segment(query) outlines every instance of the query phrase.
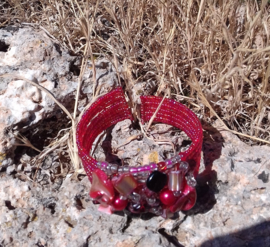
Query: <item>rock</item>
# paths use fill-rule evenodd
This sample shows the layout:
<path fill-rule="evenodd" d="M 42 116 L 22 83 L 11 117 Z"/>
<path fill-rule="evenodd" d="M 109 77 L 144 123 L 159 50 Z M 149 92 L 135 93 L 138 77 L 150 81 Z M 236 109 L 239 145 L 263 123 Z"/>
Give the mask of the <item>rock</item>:
<path fill-rule="evenodd" d="M 8 48 L 0 50 L 0 75 L 7 74 L 17 74 L 35 82 L 52 92 L 57 99 L 66 107 L 71 109 L 74 101 L 74 97 L 77 84 L 76 78 L 76 73 L 71 69 L 77 58 L 69 55 L 59 44 L 55 43 L 42 31 L 36 31 L 31 28 L 22 28 L 20 29 L 0 29 L 0 41 Z M 0 137 L 1 141 L 0 148 L 0 152 L 11 157 L 16 146 L 14 145 L 16 141 L 12 133 L 14 130 L 24 132 L 43 120 L 53 116 L 64 117 L 59 108 L 48 96 L 45 92 L 41 91 L 34 86 L 22 80 L 17 80 L 11 77 L 6 78 L 0 77 Z M 4 165 L 2 160 L 2 166 Z"/>
<path fill-rule="evenodd" d="M 78 76 L 80 72 L 80 58 L 72 56 L 59 44 L 53 41 L 42 31 L 37 31 L 31 28 L 2 28 L 0 31 L 0 75 L 6 74 L 19 75 L 35 82 L 47 89 L 72 113 L 73 111 L 78 81 Z M 52 121 L 57 123 L 58 127 L 55 127 L 56 132 L 67 125 L 70 120 L 49 96 L 43 91 L 25 81 L 12 78 L 13 77 L 0 77 L 0 164 L 5 167 L 12 163 L 12 160 L 7 160 L 14 156 L 17 141 L 14 136 L 14 131 L 18 132 L 22 134 L 39 126 L 39 130 L 42 128 L 40 123 L 48 119 L 56 118 Z M 96 70 L 98 86 L 101 86 L 101 93 L 106 93 L 117 84 L 117 77 L 112 65 L 106 59 L 102 59 L 96 62 Z M 89 102 L 92 98 L 93 84 L 91 64 L 89 61 L 83 78 L 81 99 L 79 109 L 82 110 Z M 36 144 L 41 150 L 44 145 L 44 140 L 40 140 Z M 43 135 L 40 130 L 35 137 Z"/>
<path fill-rule="evenodd" d="M 263 172 L 268 175 L 270 171 L 269 161 L 270 151 L 269 146 L 255 146 L 251 147 L 245 144 L 235 136 L 227 132 L 219 133 L 216 129 L 205 126 L 204 153 L 204 159 L 197 182 L 198 200 L 194 208 L 187 212 L 181 212 L 175 218 L 166 220 L 161 217 L 144 216 L 133 218 L 121 214 L 107 215 L 97 211 L 97 206 L 92 203 L 89 196 L 90 184 L 86 176 L 80 182 L 72 176 L 67 176 L 60 187 L 52 190 L 50 186 L 42 186 L 38 183 L 27 180 L 23 182 L 4 173 L 1 174 L 0 185 L 0 241 L 4 246 L 35 245 L 39 244 L 57 246 L 104 246 L 108 247 L 125 246 L 225 246 L 228 240 L 229 246 L 247 245 L 251 242 L 255 246 L 269 246 L 269 225 L 270 214 L 268 209 L 270 205 L 270 183 L 257 177 Z M 16 170 L 19 174 L 27 171 Z M 46 164 L 43 169 L 50 169 Z M 208 164 L 205 168 L 203 163 Z"/>

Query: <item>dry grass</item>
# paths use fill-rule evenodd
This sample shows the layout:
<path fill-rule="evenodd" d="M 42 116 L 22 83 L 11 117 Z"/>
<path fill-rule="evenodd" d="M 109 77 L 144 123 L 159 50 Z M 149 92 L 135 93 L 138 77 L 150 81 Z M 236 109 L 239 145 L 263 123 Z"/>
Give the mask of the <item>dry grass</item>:
<path fill-rule="evenodd" d="M 223 129 L 228 129 L 245 137 L 247 142 L 254 143 L 258 141 L 270 142 L 270 91 L 269 87 L 270 67 L 269 59 L 270 47 L 270 7 L 266 0 L 259 1 L 251 0 L 243 1 L 197 0 L 170 0 L 166 1 L 154 0 L 102 0 L 98 1 L 66 0 L 31 0 L 26 1 L 8 0 L 0 5 L 0 26 L 15 24 L 29 23 L 43 29 L 64 46 L 74 53 L 82 56 L 83 60 L 78 89 L 81 84 L 81 79 L 87 58 L 94 62 L 96 57 L 108 57 L 117 69 L 121 64 L 123 72 L 119 75 L 125 83 L 127 91 L 131 91 L 135 83 L 144 82 L 146 88 L 151 88 L 154 94 L 163 96 L 167 94 L 182 101 L 209 122 L 219 120 Z M 99 85 L 95 82 L 95 66 L 94 69 L 94 91 L 97 98 Z M 76 117 L 77 102 L 73 117 Z M 73 122 L 73 135 L 76 122 Z"/>

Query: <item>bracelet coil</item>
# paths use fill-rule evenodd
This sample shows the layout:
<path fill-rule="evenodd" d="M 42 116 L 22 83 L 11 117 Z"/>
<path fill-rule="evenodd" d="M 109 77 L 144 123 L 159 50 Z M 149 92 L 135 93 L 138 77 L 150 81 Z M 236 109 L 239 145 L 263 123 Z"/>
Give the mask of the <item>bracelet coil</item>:
<path fill-rule="evenodd" d="M 96 138 L 105 130 L 119 122 L 128 119 L 133 120 L 131 112 L 126 101 L 122 89 L 118 87 L 107 94 L 101 97 L 90 106 L 83 115 L 77 127 L 77 140 L 78 152 L 87 175 L 91 183 L 90 196 L 95 203 L 99 203 L 99 210 L 110 214 L 115 211 L 121 211 L 126 209 L 133 213 L 141 213 L 148 212 L 168 218 L 172 213 L 182 210 L 188 210 L 192 208 L 196 201 L 196 177 L 199 171 L 203 134 L 201 124 L 196 115 L 189 109 L 183 105 L 171 99 L 164 99 L 162 104 L 155 117 L 154 121 L 171 125 L 182 130 L 188 135 L 192 142 L 188 150 L 181 152 L 169 159 L 157 163 L 152 163 L 137 167 L 133 166 L 121 166 L 103 161 L 97 161 L 89 155 L 92 146 Z M 162 99 L 161 97 L 151 96 L 141 96 L 141 119 L 142 123 L 148 122 L 155 112 Z"/>

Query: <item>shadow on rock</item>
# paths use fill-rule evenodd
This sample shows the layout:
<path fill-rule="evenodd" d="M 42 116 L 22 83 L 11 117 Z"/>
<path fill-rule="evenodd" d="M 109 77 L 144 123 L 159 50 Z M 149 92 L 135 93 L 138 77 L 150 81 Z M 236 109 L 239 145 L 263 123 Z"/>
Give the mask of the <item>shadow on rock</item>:
<path fill-rule="evenodd" d="M 203 147 L 202 147 L 205 170 L 198 175 L 197 180 L 197 184 L 196 188 L 197 194 L 197 200 L 196 204 L 192 209 L 188 211 L 183 213 L 187 215 L 192 215 L 202 213 L 206 213 L 212 209 L 216 202 L 215 195 L 219 192 L 217 188 L 217 175 L 216 171 L 212 170 L 213 162 L 218 159 L 221 155 L 222 146 L 224 141 L 222 136 L 219 131 L 207 123 L 203 123 L 204 134 Z M 122 163 L 116 155 L 112 154 L 111 142 L 112 138 L 111 133 L 113 128 L 107 129 L 107 135 L 105 139 L 102 144 L 102 147 L 106 155 L 106 161 L 109 162 Z M 139 217 L 144 220 L 148 220 L 156 216 L 150 213 L 142 214 L 134 214 L 126 212 L 130 218 L 134 218 Z M 178 218 L 176 214 L 173 218 Z M 123 213 L 120 215 L 124 215 Z"/>
<path fill-rule="evenodd" d="M 264 247 L 270 247 L 270 221 L 265 221 L 261 223 L 245 229 L 240 231 L 229 234 L 223 236 L 217 237 L 211 240 L 209 240 L 203 243 L 200 247 L 204 247 L 225 246 L 233 246 L 238 247 L 242 246 L 255 247 L 263 246 Z"/>
<path fill-rule="evenodd" d="M 205 166 L 205 170 L 197 176 L 197 184 L 196 188 L 197 194 L 197 201 L 195 205 L 192 209 L 188 211 L 183 213 L 187 215 L 192 215 L 202 213 L 206 213 L 212 209 L 216 202 L 215 195 L 219 192 L 217 186 L 217 175 L 216 171 L 212 170 L 213 162 L 220 158 L 223 144 L 224 140 L 222 136 L 218 130 L 206 123 L 202 123 L 204 131 L 204 137 L 202 150 L 203 152 L 203 157 Z"/>

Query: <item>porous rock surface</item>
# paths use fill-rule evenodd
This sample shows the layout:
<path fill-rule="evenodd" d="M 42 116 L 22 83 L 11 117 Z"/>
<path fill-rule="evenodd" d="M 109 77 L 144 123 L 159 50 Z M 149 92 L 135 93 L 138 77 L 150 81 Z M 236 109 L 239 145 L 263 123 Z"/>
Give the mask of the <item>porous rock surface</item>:
<path fill-rule="evenodd" d="M 237 137 L 227 132 L 220 133 L 213 129 L 205 127 L 205 136 L 201 172 L 198 178 L 198 202 L 191 211 L 185 213 L 181 212 L 173 219 L 166 219 L 144 215 L 136 218 L 119 214 L 107 215 L 97 211 L 97 206 L 92 203 L 88 195 L 90 184 L 86 176 L 80 181 L 71 175 L 67 176 L 59 188 L 53 189 L 49 186 L 45 187 L 33 181 L 19 179 L 6 173 L 1 173 L 0 182 L 0 245 L 5 246 L 115 246 L 121 247 L 128 246 L 225 246 L 270 246 L 269 225 L 270 215 L 269 209 L 270 187 L 269 179 L 270 167 L 270 148 L 266 146 L 249 146 L 240 141 Z M 25 173 L 32 168 L 26 166 L 23 172 L 16 169 L 17 174 Z M 123 132 L 118 134 L 123 137 Z M 135 148 L 135 145 L 129 149 Z"/>
<path fill-rule="evenodd" d="M 64 122 L 68 122 L 69 120 L 59 107 L 45 92 L 25 81 L 16 79 L 16 75 L 22 76 L 27 79 L 37 83 L 51 92 L 57 100 L 66 107 L 69 111 L 73 112 L 75 97 L 78 81 L 80 58 L 71 55 L 56 42 L 49 38 L 47 34 L 29 27 L 24 28 L 9 27 L 0 29 L 0 75 L 9 74 L 13 76 L 4 77 L 0 77 L 0 161 L 3 167 L 11 164 L 13 160 L 5 157 L 12 157 L 16 140 L 13 135 L 14 131 L 22 133 L 32 128 L 43 120 L 53 116 Z M 107 84 L 103 87 L 103 91 L 109 90 L 116 82 L 116 74 L 113 70 L 112 65 L 105 60 L 99 60 L 96 65 L 97 80 L 99 84 Z M 87 96 L 81 97 L 81 101 L 80 108 L 87 104 L 92 95 L 92 90 L 93 86 L 91 64 L 88 64 L 83 79 L 82 93 Z"/>
<path fill-rule="evenodd" d="M 270 246 L 270 191 L 269 175 L 270 171 L 270 146 L 248 146 L 231 133 L 218 130 L 214 127 L 203 123 L 204 137 L 200 172 L 197 178 L 197 188 L 198 198 L 195 207 L 188 212 L 181 212 L 172 219 L 166 219 L 150 215 L 142 215 L 135 218 L 123 213 L 107 215 L 97 211 L 97 206 L 92 203 L 89 197 L 90 184 L 86 176 L 61 175 L 59 152 L 49 154 L 39 168 L 40 172 L 35 178 L 36 168 L 30 164 L 31 158 L 25 153 L 17 164 L 11 160 L 9 165 L 1 163 L 0 168 L 0 246 L 78 246 L 135 247 L 153 246 L 157 247 L 184 246 L 190 247 L 201 246 Z M 42 32 L 27 29 L 9 30 L 0 29 L 0 49 L 3 43 L 10 45 L 8 49 L 0 52 L 0 73 L 10 73 L 14 70 L 26 72 L 32 70 L 30 80 L 36 78 L 39 83 L 53 92 L 60 101 L 68 104 L 70 98 L 74 98 L 77 75 L 70 70 L 70 66 L 75 60 L 60 47 L 61 53 L 57 51 L 52 41 Z M 42 93 L 21 81 L 1 80 L 1 111 L 5 110 L 10 122 L 1 118 L 0 133 L 6 133 L 8 128 L 31 129 L 31 125 L 39 125 L 50 115 L 55 115 L 58 108 Z M 145 137 L 138 128 L 134 130 L 129 121 L 123 121 L 114 127 L 95 152 L 95 156 L 101 160 L 105 158 L 105 153 L 109 151 L 119 158 L 132 160 L 131 165 L 151 160 L 156 161 L 171 153 L 172 149 L 168 143 L 162 144 Z M 187 137 L 182 133 L 175 134 L 175 130 L 170 129 L 165 125 L 155 125 L 151 133 L 163 141 L 171 138 L 178 152 Z M 116 76 L 110 64 L 98 61 L 98 77 L 105 87 L 101 90 L 105 91 L 114 86 Z M 85 85 L 82 89 L 87 96 L 82 99 L 84 106 L 91 98 L 92 90 L 91 71 L 88 70 L 84 78 Z M 29 52 L 35 53 L 43 59 L 34 61 L 40 64 L 31 63 L 32 56 L 21 57 L 15 54 L 22 52 L 22 46 Z M 46 65 L 45 47 L 50 47 L 50 54 L 55 54 L 59 62 Z M 17 114 L 6 102 L 10 96 L 16 104 L 24 105 Z M 49 71 L 55 71 L 58 82 L 56 87 Z M 34 43 L 24 47 L 25 41 L 20 43 L 19 36 Z M 38 45 L 34 46 L 36 40 L 44 39 L 47 46 Z M 15 150 L 11 141 L 9 147 L 1 142 L 1 148 Z M 41 69 L 42 65 L 46 67 L 43 82 Z M 143 91 L 144 83 L 141 88 L 137 85 L 136 90 Z M 29 110 L 35 117 L 26 116 Z M 11 47 L 21 47 L 13 52 Z M 0 116 L 4 116 L 4 112 L 0 112 Z M 70 74 L 70 79 L 65 78 Z"/>

